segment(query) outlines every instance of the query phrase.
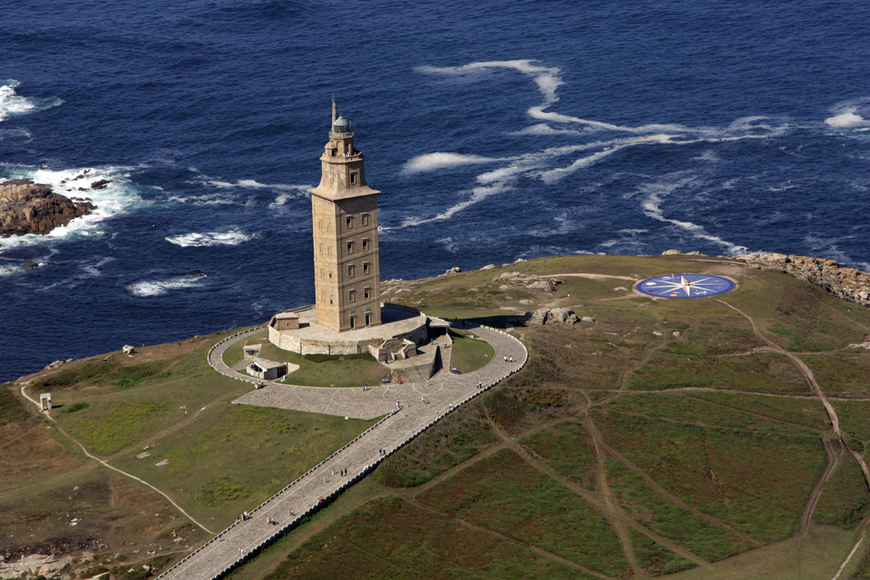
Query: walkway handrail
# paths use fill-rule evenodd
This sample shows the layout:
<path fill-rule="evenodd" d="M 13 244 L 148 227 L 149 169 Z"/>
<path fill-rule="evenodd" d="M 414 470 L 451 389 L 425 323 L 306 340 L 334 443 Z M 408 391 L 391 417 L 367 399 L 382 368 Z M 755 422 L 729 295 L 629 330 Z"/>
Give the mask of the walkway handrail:
<path fill-rule="evenodd" d="M 528 349 L 518 338 L 502 330 L 483 325 L 475 327 L 501 334 L 515 342 L 522 348 L 524 356 L 519 366 L 512 369 L 496 379 L 490 381 L 462 400 L 445 410 L 423 419 L 422 424 L 403 440 L 370 463 L 365 465 L 359 472 L 324 496 L 322 503 L 318 502 L 280 527 L 266 539 L 228 563 L 216 567 L 216 572 L 211 573 L 210 579 L 215 580 L 259 552 L 287 531 L 299 524 L 300 521 L 330 501 L 348 487 L 369 473 L 383 461 L 461 405 L 473 399 L 523 369 L 528 360 Z M 351 446 L 396 415 L 399 410 L 394 410 L 372 426 L 313 467 L 248 513 L 253 514 L 264 508 L 270 503 L 328 463 Z M 158 576 L 157 580 L 164 578 L 172 572 L 177 570 L 207 547 L 223 539 L 224 535 L 241 523 L 238 520 L 232 524 Z M 223 371 L 212 359 L 213 353 L 218 346 L 232 339 L 238 340 L 240 336 L 255 333 L 268 325 L 264 324 L 226 337 L 211 347 L 208 353 L 208 362 L 214 369 L 222 374 L 241 380 L 247 379 L 233 376 L 232 371 L 221 359 L 220 363 L 230 372 Z"/>

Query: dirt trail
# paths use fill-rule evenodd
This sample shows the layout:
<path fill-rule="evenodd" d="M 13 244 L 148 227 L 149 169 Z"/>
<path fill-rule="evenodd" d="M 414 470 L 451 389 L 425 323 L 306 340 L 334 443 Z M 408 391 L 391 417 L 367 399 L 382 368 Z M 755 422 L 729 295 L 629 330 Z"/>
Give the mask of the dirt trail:
<path fill-rule="evenodd" d="M 800 532 L 803 536 L 808 532 L 812 516 L 824 488 L 834 473 L 839 462 L 839 456 L 834 452 L 833 447 L 828 439 L 823 438 L 822 442 L 828 458 L 828 463 L 822 476 L 813 490 L 803 512 L 799 526 Z M 841 456 L 843 452 L 841 447 Z"/>
<path fill-rule="evenodd" d="M 631 528 L 644 535 L 682 557 L 700 566 L 709 566 L 708 562 L 691 553 L 682 546 L 647 529 L 639 524 L 615 503 L 615 499 L 599 492 L 589 490 L 575 483 L 538 459 L 531 456 L 528 450 L 507 434 L 487 415 L 495 433 L 504 441 L 498 448 L 507 447 L 514 451 L 528 464 L 579 496 L 606 518 L 617 535 L 625 557 L 632 569 L 635 578 L 648 578 L 637 563 L 627 529 Z"/>
<path fill-rule="evenodd" d="M 148 482 L 109 464 L 108 462 L 90 453 L 84 445 L 65 431 L 48 411 L 39 411 L 54 424 L 59 431 L 68 439 L 79 447 L 87 457 L 93 459 L 109 469 L 113 470 L 148 487 L 162 496 L 168 501 L 181 513 L 192 522 L 210 534 L 216 534 L 190 515 L 168 495 L 164 492 Z M 20 390 L 21 394 L 35 405 L 39 409 L 41 409 L 40 404 L 26 393 L 27 385 L 23 385 Z"/>
<path fill-rule="evenodd" d="M 713 298 L 717 301 L 736 311 L 749 321 L 753 329 L 754 334 L 770 346 L 772 350 L 785 356 L 798 368 L 824 406 L 832 425 L 833 433 L 837 435 L 841 446 L 849 451 L 861 468 L 866 484 L 870 489 L 870 472 L 862 456 L 853 450 L 849 448 L 839 427 L 839 423 L 836 412 L 824 394 L 807 365 L 797 356 L 784 350 L 759 332 L 752 318 L 734 306 L 722 300 Z M 828 457 L 828 465 L 819 483 L 813 491 L 801 520 L 801 531 L 804 532 L 810 524 L 813 511 L 824 488 L 825 483 L 830 479 L 836 467 L 838 459 L 831 448 L 829 441 L 823 440 Z M 833 580 L 838 578 L 847 564 L 863 541 L 866 532 L 867 522 L 865 522 L 861 537 L 840 567 Z"/>
<path fill-rule="evenodd" d="M 677 506 L 690 512 L 697 517 L 750 544 L 755 547 L 763 547 L 762 543 L 739 531 L 724 522 L 708 515 L 671 494 L 659 486 L 652 478 L 636 465 L 601 440 L 601 445 L 604 450 L 640 477 L 658 494 L 669 502 Z"/>
<path fill-rule="evenodd" d="M 513 538 L 491 529 L 451 515 L 451 514 L 442 511 L 413 497 L 409 497 L 405 500 L 415 506 L 439 515 L 461 526 L 488 534 L 501 540 L 516 546 L 523 548 L 572 568 L 602 579 L 609 580 L 610 577 L 594 571 L 572 561 L 555 554 Z"/>
<path fill-rule="evenodd" d="M 786 357 L 797 367 L 825 408 L 832 425 L 833 432 L 839 437 L 841 437 L 838 418 L 833 407 L 828 401 L 815 379 L 813 374 L 807 366 L 801 359 L 785 350 L 762 334 L 758 329 L 753 319 L 748 315 L 734 306 L 720 299 L 714 298 L 714 300 L 737 312 L 749 321 L 755 335 L 766 343 L 773 351 Z"/>
<path fill-rule="evenodd" d="M 762 334 L 757 328 L 752 318 L 734 306 L 722 300 L 713 298 L 717 301 L 736 311 L 747 319 L 750 323 L 756 336 L 767 343 L 774 351 L 786 357 L 798 368 L 824 406 L 832 425 L 833 432 L 840 440 L 841 444 L 848 449 L 848 446 L 839 427 L 839 422 L 836 412 L 816 381 L 812 372 L 802 360 L 794 354 L 786 351 Z M 862 456 L 850 449 L 851 454 L 861 468 L 866 483 L 870 490 L 870 472 Z"/>
<path fill-rule="evenodd" d="M 627 516 L 620 506 L 618 501 L 611 490 L 607 480 L 606 467 L 606 455 L 602 451 L 600 434 L 591 421 L 587 418 L 584 424 L 593 441 L 597 463 L 596 478 L 599 491 L 607 507 L 608 513 L 612 514 L 616 513 Z M 634 553 L 633 544 L 630 537 L 628 527 L 615 518 L 607 517 L 618 537 L 619 541 L 633 571 L 636 578 L 646 578 L 645 573 L 638 563 Z"/>

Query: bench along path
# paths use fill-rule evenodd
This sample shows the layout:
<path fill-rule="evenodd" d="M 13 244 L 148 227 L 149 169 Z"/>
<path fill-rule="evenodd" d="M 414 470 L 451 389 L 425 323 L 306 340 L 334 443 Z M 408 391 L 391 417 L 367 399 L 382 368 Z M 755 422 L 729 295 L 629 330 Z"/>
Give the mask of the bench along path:
<path fill-rule="evenodd" d="M 519 340 L 499 330 L 480 326 L 471 328 L 475 334 L 495 348 L 494 360 L 476 371 L 464 375 L 448 372 L 449 364 L 427 382 L 372 387 L 363 392 L 361 388 L 314 388 L 271 383 L 264 388 L 253 391 L 236 400 L 240 404 L 250 404 L 360 418 L 371 418 L 386 414 L 382 420 L 249 513 L 249 519 L 236 522 L 158 577 L 162 579 L 207 580 L 216 578 L 254 555 L 299 521 L 371 471 L 381 461 L 451 411 L 522 368 L 528 357 L 527 350 Z M 258 328 L 234 336 L 217 345 L 209 352 L 209 361 L 215 369 L 229 376 L 254 383 L 260 382 L 230 370 L 221 360 L 225 347 L 262 329 Z M 514 358 L 514 362 L 505 362 L 505 356 Z"/>

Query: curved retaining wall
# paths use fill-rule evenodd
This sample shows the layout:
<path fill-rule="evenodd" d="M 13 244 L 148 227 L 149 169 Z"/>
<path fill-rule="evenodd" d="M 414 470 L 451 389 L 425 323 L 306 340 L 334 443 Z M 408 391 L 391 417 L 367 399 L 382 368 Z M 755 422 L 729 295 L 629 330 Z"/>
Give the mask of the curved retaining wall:
<path fill-rule="evenodd" d="M 406 445 L 430 427 L 461 406 L 523 369 L 528 361 L 528 350 L 520 340 L 504 331 L 482 325 L 476 327 L 501 334 L 520 345 L 525 355 L 519 367 L 513 369 L 498 378 L 488 382 L 468 396 L 418 427 L 399 444 L 388 450 L 387 454 L 366 465 L 346 482 L 327 495 L 323 495 L 323 502 L 317 504 L 299 514 L 282 526 L 276 527 L 276 531 L 267 538 L 256 545 L 249 547 L 234 561 L 224 565 L 218 565 L 209 578 L 217 579 L 256 556 L 265 548 L 292 529 L 299 525 L 305 518 L 315 513 L 338 497 L 343 491 L 370 473 L 382 461 Z M 339 449 L 251 511 L 250 515 L 256 514 L 293 487 L 298 485 L 328 463 L 338 457 L 341 453 L 376 429 L 396 415 L 397 411 L 393 411 L 388 415 Z M 171 576 L 198 554 L 215 542 L 220 541 L 236 527 L 244 522 L 237 521 L 158 576 L 158 580 Z M 217 365 L 212 362 L 212 354 L 219 345 L 246 334 L 255 333 L 267 325 L 263 325 L 233 335 L 222 340 L 211 348 L 208 354 L 209 363 L 216 371 L 239 380 L 248 380 L 231 375 L 218 368 L 219 365 L 228 368 L 222 361 Z M 257 383 L 256 378 L 247 382 Z M 488 364 L 498 363 L 494 361 Z"/>

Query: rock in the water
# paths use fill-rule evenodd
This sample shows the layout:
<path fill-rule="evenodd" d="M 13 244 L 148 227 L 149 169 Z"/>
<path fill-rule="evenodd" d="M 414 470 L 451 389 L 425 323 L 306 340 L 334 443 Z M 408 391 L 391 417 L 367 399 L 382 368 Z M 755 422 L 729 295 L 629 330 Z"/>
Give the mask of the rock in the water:
<path fill-rule="evenodd" d="M 91 183 L 91 189 L 95 190 L 99 190 L 104 189 L 112 182 L 112 180 L 108 180 L 102 179 L 104 180 L 99 180 Z"/>
<path fill-rule="evenodd" d="M 73 219 L 87 214 L 96 207 L 89 201 L 73 201 L 63 195 L 54 193 L 49 185 L 37 184 L 28 179 L 0 182 L 0 236 L 5 237 L 16 235 L 34 234 L 43 235 L 47 234 L 57 227 L 65 225 Z"/>
<path fill-rule="evenodd" d="M 22 264 L 22 268 L 28 269 L 30 268 L 34 268 L 38 267 L 38 263 L 32 262 L 26 262 Z"/>

